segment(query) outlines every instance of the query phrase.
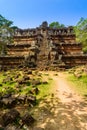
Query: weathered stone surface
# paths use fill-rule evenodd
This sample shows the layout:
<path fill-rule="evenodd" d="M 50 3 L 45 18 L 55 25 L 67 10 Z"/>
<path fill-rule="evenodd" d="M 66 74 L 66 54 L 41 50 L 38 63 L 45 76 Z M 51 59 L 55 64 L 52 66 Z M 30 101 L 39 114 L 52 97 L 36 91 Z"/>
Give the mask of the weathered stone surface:
<path fill-rule="evenodd" d="M 24 95 L 19 95 L 17 98 L 17 103 L 20 104 L 24 104 L 26 100 L 26 97 L 28 96 Z"/>
<path fill-rule="evenodd" d="M 33 90 L 36 95 L 39 94 L 39 89 L 37 87 L 33 89 Z"/>
<path fill-rule="evenodd" d="M 33 107 L 36 103 L 36 97 L 32 95 L 27 95 L 27 96 L 26 100 L 30 107 Z"/>
<path fill-rule="evenodd" d="M 33 94 L 32 95 L 36 94 L 36 96 L 39 92 L 39 90 L 36 86 L 35 88 L 31 88 L 33 89 L 29 91 L 29 94 Z"/>
<path fill-rule="evenodd" d="M 18 79 L 21 75 L 22 74 L 16 74 L 14 77 L 14 79 Z"/>
<path fill-rule="evenodd" d="M 28 70 L 27 73 L 27 74 L 31 75 L 29 74 L 32 74 L 32 70 Z"/>
<path fill-rule="evenodd" d="M 0 130 L 1 130 L 2 127 L 3 129 L 3 122 L 2 115 L 0 115 Z"/>
<path fill-rule="evenodd" d="M 24 75 L 23 78 L 24 81 L 29 80 L 30 80 L 30 77 L 28 75 Z"/>
<path fill-rule="evenodd" d="M 35 79 L 31 80 L 31 82 L 32 86 L 36 86 L 41 84 L 41 81 L 38 79 Z"/>
<path fill-rule="evenodd" d="M 3 98 L 7 98 L 11 97 L 12 94 L 10 93 L 6 94 L 5 94 L 1 97 Z"/>
<path fill-rule="evenodd" d="M 26 83 L 26 79 L 25 81 L 22 77 L 22 79 L 18 79 L 17 81 L 19 85 L 25 84 Z"/>
<path fill-rule="evenodd" d="M 3 129 L 5 130 L 21 130 L 21 129 L 14 125 L 10 124 Z"/>
<path fill-rule="evenodd" d="M 2 106 L 9 108 L 15 107 L 14 106 L 17 104 L 17 100 L 14 98 L 10 97 L 8 98 L 4 98 L 1 100 Z"/>
<path fill-rule="evenodd" d="M 19 119 L 20 114 L 16 109 L 12 109 L 6 113 L 2 116 L 4 126 L 7 126 L 8 124 L 13 123 L 18 117 Z"/>
<path fill-rule="evenodd" d="M 27 113 L 22 117 L 22 121 L 23 125 L 26 124 L 27 126 L 31 126 L 35 121 L 35 119 L 28 113 Z"/>

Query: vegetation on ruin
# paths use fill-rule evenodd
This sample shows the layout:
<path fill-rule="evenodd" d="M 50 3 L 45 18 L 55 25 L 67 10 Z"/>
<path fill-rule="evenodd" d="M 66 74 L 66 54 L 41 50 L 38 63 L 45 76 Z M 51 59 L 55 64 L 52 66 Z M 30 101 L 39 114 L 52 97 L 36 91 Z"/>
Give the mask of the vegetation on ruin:
<path fill-rule="evenodd" d="M 16 26 L 12 26 L 13 24 L 13 22 L 9 20 L 8 20 L 1 15 L 0 16 L 0 50 L 2 55 L 3 55 L 7 52 L 5 50 L 6 48 L 6 44 L 12 43 L 13 41 L 13 37 L 14 31 L 17 27 Z"/>
<path fill-rule="evenodd" d="M 32 71 L 28 69 L 30 68 L 24 69 L 25 68 L 21 69 L 13 69 L 6 71 L 1 71 L 0 74 L 0 114 L 1 116 L 0 121 L 0 125 L 3 124 L 4 122 L 4 124 L 6 128 L 9 127 L 9 123 L 11 123 L 13 122 L 14 125 L 12 126 L 17 127 L 23 129 L 24 129 L 24 126 L 22 124 L 22 119 L 26 119 L 26 122 L 28 122 L 28 118 L 30 119 L 30 117 L 33 119 L 32 115 L 33 117 L 36 107 L 40 112 L 40 109 L 38 108 L 40 103 L 46 99 L 50 99 L 52 96 L 54 90 L 53 83 L 54 83 L 53 80 L 48 73 L 44 72 L 40 72 L 36 70 Z M 14 113 L 19 115 L 21 115 L 11 122 L 10 119 L 11 119 L 10 115 L 12 112 L 13 116 L 12 119 L 15 118 Z M 2 122 L 3 117 L 5 117 L 7 121 L 9 117 L 9 121 L 8 122 L 3 120 L 3 122 L 2 124 Z M 25 126 L 29 126 L 27 124 L 31 123 L 30 122 L 33 123 L 31 119 L 30 121 L 29 119 L 29 123 L 24 123 L 27 125 Z M 27 119 L 26 117 L 27 115 Z"/>
<path fill-rule="evenodd" d="M 41 74 L 36 74 L 36 72 L 32 72 L 34 73 L 29 77 L 30 79 L 22 84 L 21 81 L 22 83 L 23 79 L 27 77 L 28 79 L 28 75 L 24 74 L 24 72 L 22 71 L 17 71 L 16 69 L 14 74 L 14 70 L 10 70 L 12 71 L 0 72 L 0 92 L 2 95 L 10 93 L 15 94 L 24 95 L 25 93 L 25 95 L 29 93 L 33 93 L 33 89 L 37 87 L 40 92 L 39 93 L 37 96 L 38 99 L 43 98 L 45 96 L 49 95 L 52 91 L 54 89 L 50 89 L 52 88 L 52 84 L 53 80 L 49 77 L 50 76 L 45 74 L 39 73 Z"/>
<path fill-rule="evenodd" d="M 49 24 L 49 27 L 54 28 L 58 28 L 65 27 L 65 25 L 63 24 L 58 23 L 60 22 L 53 22 Z"/>
<path fill-rule="evenodd" d="M 83 47 L 83 52 L 86 53 L 87 53 L 87 17 L 86 19 L 82 17 L 81 19 L 80 17 L 80 19 L 76 25 L 75 27 L 74 25 L 74 30 L 76 35 L 76 39 L 78 43 L 79 42 L 82 43 Z M 54 28 L 58 28 L 65 27 L 65 25 L 58 22 L 53 22 L 49 24 L 49 27 Z"/>
<path fill-rule="evenodd" d="M 83 50 L 86 54 L 87 52 L 87 18 L 85 19 L 86 18 L 81 18 L 77 24 L 74 28 L 76 35 L 77 41 L 82 43 L 83 47 Z"/>

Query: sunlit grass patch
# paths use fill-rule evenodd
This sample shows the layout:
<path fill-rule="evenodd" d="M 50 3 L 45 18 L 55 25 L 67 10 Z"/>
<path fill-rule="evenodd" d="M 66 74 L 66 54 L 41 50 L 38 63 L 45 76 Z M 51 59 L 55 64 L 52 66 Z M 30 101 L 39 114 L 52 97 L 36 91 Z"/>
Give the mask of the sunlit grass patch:
<path fill-rule="evenodd" d="M 83 74 L 80 78 L 75 77 L 73 74 L 68 74 L 68 79 L 72 84 L 72 86 L 77 92 L 83 96 L 87 94 L 87 75 Z"/>

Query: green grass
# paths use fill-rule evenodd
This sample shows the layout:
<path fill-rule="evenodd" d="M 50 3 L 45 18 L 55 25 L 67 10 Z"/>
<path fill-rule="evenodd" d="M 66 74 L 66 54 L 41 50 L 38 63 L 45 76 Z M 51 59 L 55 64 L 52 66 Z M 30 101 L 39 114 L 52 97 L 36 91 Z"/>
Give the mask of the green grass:
<path fill-rule="evenodd" d="M 71 84 L 72 82 L 72 86 L 80 95 L 85 96 L 87 95 L 87 75 L 82 75 L 82 77 L 78 78 L 76 77 L 72 74 L 68 74 L 68 82 L 69 80 Z"/>
<path fill-rule="evenodd" d="M 3 73 L 0 73 L 0 84 L 2 82 L 5 77 L 4 75 L 3 77 Z"/>
<path fill-rule="evenodd" d="M 20 93 L 22 95 L 29 93 L 30 90 L 32 90 L 32 86 L 26 86 L 26 87 L 22 89 L 22 87 Z"/>
<path fill-rule="evenodd" d="M 49 97 L 49 96 L 53 91 L 53 80 L 48 80 L 48 84 L 42 84 L 38 86 L 38 87 L 40 91 L 39 95 L 36 96 L 38 97 L 36 98 L 41 99 L 39 98 L 44 99 L 44 97 Z"/>
<path fill-rule="evenodd" d="M 20 74 L 19 78 L 23 77 L 23 72 L 19 71 L 15 71 L 15 73 L 12 71 L 6 71 L 8 72 L 4 72 L 0 73 L 0 85 L 1 83 L 0 89 L 0 93 L 4 93 L 3 94 L 11 92 L 16 93 L 22 94 L 26 94 L 30 92 L 29 91 L 33 89 L 32 84 L 31 85 L 30 81 L 25 84 L 23 85 L 25 86 L 20 86 L 17 88 L 16 89 L 17 83 L 14 78 L 16 74 Z M 45 97 L 52 93 L 53 89 L 53 81 L 51 77 L 50 77 L 48 73 L 43 73 L 41 76 L 43 77 L 35 76 L 34 77 L 35 79 L 41 81 L 41 82 L 43 81 L 47 81 L 47 84 L 43 84 L 43 83 L 39 85 L 36 86 L 40 91 L 38 95 L 36 95 L 38 100 L 39 99 L 40 99 Z M 3 83 L 3 79 L 4 81 L 8 76 L 12 77 L 13 80 L 11 81 L 6 81 L 6 83 Z"/>

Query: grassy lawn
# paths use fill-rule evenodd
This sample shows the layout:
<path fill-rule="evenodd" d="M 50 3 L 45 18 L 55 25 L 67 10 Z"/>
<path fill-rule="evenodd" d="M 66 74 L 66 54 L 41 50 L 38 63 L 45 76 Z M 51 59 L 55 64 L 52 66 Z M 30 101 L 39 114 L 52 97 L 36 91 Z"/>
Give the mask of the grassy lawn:
<path fill-rule="evenodd" d="M 47 97 L 51 96 L 49 95 L 52 94 L 53 90 L 53 80 L 51 80 L 49 79 L 47 84 L 42 84 L 38 86 L 38 87 L 40 91 L 39 95 L 37 95 L 37 99 L 41 99 L 39 98 L 44 99 L 46 97 Z"/>
<path fill-rule="evenodd" d="M 67 80 L 71 83 L 73 88 L 81 95 L 87 97 L 87 75 L 83 74 L 82 77 L 78 78 L 76 77 L 72 74 L 67 74 Z"/>

